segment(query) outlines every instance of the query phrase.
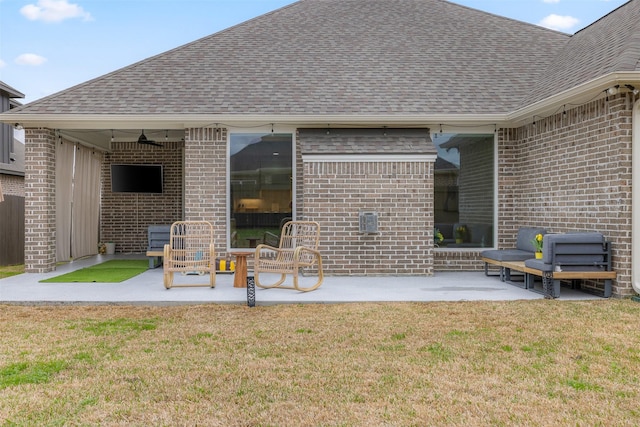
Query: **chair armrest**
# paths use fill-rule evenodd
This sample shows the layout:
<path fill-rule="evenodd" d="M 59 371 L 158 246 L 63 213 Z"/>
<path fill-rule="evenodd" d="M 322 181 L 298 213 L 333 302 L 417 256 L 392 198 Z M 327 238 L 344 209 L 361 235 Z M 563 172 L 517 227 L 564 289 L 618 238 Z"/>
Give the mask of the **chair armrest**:
<path fill-rule="evenodd" d="M 269 251 L 276 252 L 281 251 L 281 249 L 267 244 L 258 244 L 255 249 L 255 256 L 258 257 L 261 252 L 265 251 Z"/>
<path fill-rule="evenodd" d="M 298 246 L 294 251 L 293 261 L 296 266 L 299 264 L 310 265 L 314 264 L 314 262 L 304 261 L 306 257 L 313 258 L 316 262 L 321 263 L 321 255 L 319 251 L 312 248 L 307 247 L 303 246 Z"/>
<path fill-rule="evenodd" d="M 255 251 L 254 259 L 257 264 L 261 258 L 272 258 L 282 251 L 280 248 L 272 246 L 265 244 L 260 244 L 256 246 Z"/>

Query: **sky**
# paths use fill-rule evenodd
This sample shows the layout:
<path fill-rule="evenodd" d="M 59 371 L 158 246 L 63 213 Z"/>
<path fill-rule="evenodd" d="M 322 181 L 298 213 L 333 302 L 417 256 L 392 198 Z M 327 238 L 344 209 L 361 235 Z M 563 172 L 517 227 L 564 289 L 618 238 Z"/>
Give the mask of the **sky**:
<path fill-rule="evenodd" d="M 19 102 L 27 103 L 209 35 L 295 2 L 294 0 L 0 0 L 0 81 L 25 94 Z M 451 0 L 452 2 L 506 17 L 572 34 L 585 27 L 628 1 L 626 0 Z"/>

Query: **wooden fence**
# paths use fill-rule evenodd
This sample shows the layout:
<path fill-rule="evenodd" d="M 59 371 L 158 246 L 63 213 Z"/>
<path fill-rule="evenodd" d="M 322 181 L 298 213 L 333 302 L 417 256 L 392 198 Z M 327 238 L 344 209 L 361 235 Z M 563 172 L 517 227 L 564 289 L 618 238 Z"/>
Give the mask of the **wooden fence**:
<path fill-rule="evenodd" d="M 25 204 L 24 197 L 9 195 L 4 195 L 4 201 L 0 203 L 0 266 L 22 264 L 24 263 L 25 222 Z"/>

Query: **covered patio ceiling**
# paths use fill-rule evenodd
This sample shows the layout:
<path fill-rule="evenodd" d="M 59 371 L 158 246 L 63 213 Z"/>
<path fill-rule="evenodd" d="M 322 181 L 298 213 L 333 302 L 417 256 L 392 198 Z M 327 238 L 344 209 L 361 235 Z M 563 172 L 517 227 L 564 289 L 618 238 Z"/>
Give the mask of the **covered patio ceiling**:
<path fill-rule="evenodd" d="M 184 129 L 58 129 L 57 131 L 61 137 L 68 139 L 68 140 L 106 151 L 111 151 L 113 142 L 133 142 L 137 143 L 142 131 L 148 140 L 160 144 L 170 141 L 177 141 L 184 140 L 185 133 Z"/>

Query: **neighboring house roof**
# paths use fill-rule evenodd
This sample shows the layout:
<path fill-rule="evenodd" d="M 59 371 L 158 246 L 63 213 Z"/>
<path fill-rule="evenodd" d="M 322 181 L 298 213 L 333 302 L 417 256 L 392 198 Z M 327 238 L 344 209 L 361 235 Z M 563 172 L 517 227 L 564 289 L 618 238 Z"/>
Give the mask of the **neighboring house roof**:
<path fill-rule="evenodd" d="M 558 53 L 545 72 L 541 75 L 529 96 L 522 99 L 521 106 L 524 106 L 605 75 L 618 72 L 640 72 L 640 1 L 632 0 L 572 36 L 565 45 Z"/>
<path fill-rule="evenodd" d="M 9 101 L 9 108 L 12 109 L 21 106 L 22 104 L 13 98 L 23 98 L 26 96 L 20 92 L 8 85 L 1 81 L 0 82 L 0 97 L 3 93 Z"/>
<path fill-rule="evenodd" d="M 0 82 L 0 92 L 2 92 L 6 93 L 9 98 L 24 98 L 25 96 L 24 94 L 20 92 L 8 85 L 1 81 Z"/>
<path fill-rule="evenodd" d="M 12 114 L 222 114 L 349 115 L 491 114 L 513 111 L 530 92 L 569 41 L 569 35 L 440 0 L 304 0 L 26 105 Z"/>

